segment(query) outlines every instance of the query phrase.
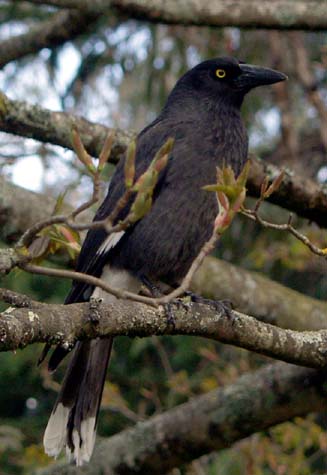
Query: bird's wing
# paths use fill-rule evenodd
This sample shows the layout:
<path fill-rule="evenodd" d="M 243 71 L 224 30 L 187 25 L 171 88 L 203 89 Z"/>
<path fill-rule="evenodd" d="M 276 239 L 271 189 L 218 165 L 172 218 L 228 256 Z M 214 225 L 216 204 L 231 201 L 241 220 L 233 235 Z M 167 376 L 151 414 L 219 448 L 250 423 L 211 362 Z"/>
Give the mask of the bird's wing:
<path fill-rule="evenodd" d="M 78 261 L 76 271 L 99 277 L 101 276 L 104 265 L 110 260 L 110 254 L 119 241 L 123 238 L 125 232 L 121 231 L 108 235 L 104 229 L 91 229 L 88 232 L 82 247 Z M 135 163 L 136 171 L 135 176 L 138 177 L 145 171 L 153 159 L 155 154 L 168 138 L 167 128 L 158 119 L 142 131 L 138 136 Z M 95 216 L 94 221 L 101 220 L 109 216 L 115 207 L 118 201 L 125 191 L 124 184 L 124 158 L 118 164 L 109 186 L 108 192 L 102 204 L 99 208 Z M 65 304 L 85 301 L 89 300 L 93 290 L 93 287 L 86 283 L 74 281 L 71 289 L 65 300 Z M 128 213 L 133 200 L 132 198 L 127 205 L 122 210 L 118 216 L 117 221 L 124 218 Z M 154 198 L 159 194 L 165 171 L 163 171 L 156 187 Z M 131 232 L 136 223 L 128 228 L 127 233 Z"/>

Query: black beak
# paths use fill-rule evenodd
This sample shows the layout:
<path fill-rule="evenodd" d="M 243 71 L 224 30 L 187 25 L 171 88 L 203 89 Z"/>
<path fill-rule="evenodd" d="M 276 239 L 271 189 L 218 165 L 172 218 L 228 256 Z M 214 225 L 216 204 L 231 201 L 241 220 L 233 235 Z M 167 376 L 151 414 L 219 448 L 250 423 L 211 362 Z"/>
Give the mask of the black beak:
<path fill-rule="evenodd" d="M 278 71 L 270 69 L 247 64 L 242 64 L 242 62 L 239 66 L 242 72 L 235 81 L 235 84 L 237 88 L 247 92 L 248 91 L 253 88 L 260 86 L 272 84 L 288 79 L 286 75 Z"/>

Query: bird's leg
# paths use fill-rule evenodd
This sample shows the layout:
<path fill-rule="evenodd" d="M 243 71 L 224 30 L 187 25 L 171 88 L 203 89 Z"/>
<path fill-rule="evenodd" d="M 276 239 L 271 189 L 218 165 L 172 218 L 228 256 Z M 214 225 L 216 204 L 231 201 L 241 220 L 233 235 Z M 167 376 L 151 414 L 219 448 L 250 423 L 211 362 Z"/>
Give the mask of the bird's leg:
<path fill-rule="evenodd" d="M 103 300 L 102 298 L 91 296 L 89 300 L 89 310 L 88 319 L 92 324 L 96 325 L 99 323 L 101 316 L 100 317 L 99 307 Z"/>
<path fill-rule="evenodd" d="M 141 278 L 141 280 L 144 285 L 149 291 L 152 297 L 157 298 L 162 296 L 162 293 L 159 288 L 153 282 L 149 280 L 146 276 L 142 275 Z"/>
<path fill-rule="evenodd" d="M 145 276 L 141 276 L 141 280 L 145 287 L 149 290 L 151 294 L 154 298 L 158 298 L 162 296 L 163 295 L 160 289 L 152 282 Z M 163 304 L 165 311 L 167 322 L 169 325 L 173 325 L 175 328 L 175 317 L 173 309 L 173 303 L 177 303 L 175 301 L 174 302 L 170 302 Z M 180 303 L 180 301 L 177 302 Z"/>
<path fill-rule="evenodd" d="M 214 300 L 203 297 L 191 291 L 186 291 L 185 294 L 186 296 L 190 297 L 191 302 L 204 304 L 209 305 L 219 312 L 225 314 L 228 318 L 232 319 L 233 317 L 232 311 L 233 309 L 233 305 L 231 301 L 229 300 Z"/>

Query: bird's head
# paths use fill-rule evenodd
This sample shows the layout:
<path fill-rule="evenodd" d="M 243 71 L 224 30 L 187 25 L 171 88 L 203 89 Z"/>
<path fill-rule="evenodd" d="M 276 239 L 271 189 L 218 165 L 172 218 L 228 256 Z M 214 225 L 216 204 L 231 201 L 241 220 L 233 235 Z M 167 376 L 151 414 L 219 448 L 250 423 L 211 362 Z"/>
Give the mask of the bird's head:
<path fill-rule="evenodd" d="M 244 63 L 232 57 L 222 57 L 205 61 L 199 64 L 185 74 L 177 83 L 173 91 L 173 96 L 183 95 L 185 91 L 189 97 L 192 90 L 197 100 L 201 96 L 214 99 L 220 99 L 240 107 L 244 98 L 245 94 L 255 87 L 272 84 L 286 80 L 287 76 L 280 72 L 271 69 Z"/>

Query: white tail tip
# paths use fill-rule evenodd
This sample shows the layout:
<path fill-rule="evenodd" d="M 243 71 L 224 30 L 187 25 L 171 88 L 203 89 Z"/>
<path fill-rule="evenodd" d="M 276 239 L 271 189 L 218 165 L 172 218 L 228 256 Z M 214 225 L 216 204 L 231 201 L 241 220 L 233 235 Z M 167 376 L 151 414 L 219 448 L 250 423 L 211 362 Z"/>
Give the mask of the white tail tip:
<path fill-rule="evenodd" d="M 46 428 L 44 435 L 43 442 L 46 453 L 50 456 L 57 457 L 60 453 L 64 447 L 66 443 L 66 439 L 67 425 L 69 414 L 69 408 L 64 407 L 63 404 L 59 403 L 54 410 L 51 415 Z"/>

